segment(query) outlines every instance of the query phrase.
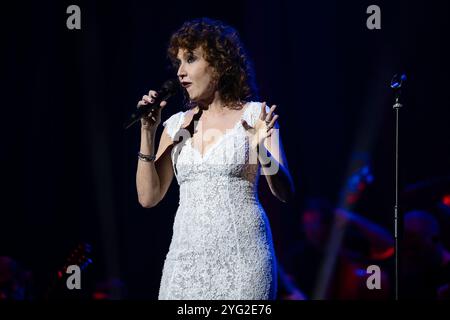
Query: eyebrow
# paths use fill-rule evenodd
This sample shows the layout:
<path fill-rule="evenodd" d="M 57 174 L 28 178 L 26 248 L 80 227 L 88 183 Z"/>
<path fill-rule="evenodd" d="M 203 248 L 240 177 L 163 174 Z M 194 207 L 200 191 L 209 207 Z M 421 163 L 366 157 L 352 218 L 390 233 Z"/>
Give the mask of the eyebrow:
<path fill-rule="evenodd" d="M 188 55 L 195 55 L 195 52 L 193 51 L 185 51 L 182 56 L 182 57 L 186 57 Z M 176 60 L 179 61 L 181 60 L 179 59 L 177 55 Z"/>

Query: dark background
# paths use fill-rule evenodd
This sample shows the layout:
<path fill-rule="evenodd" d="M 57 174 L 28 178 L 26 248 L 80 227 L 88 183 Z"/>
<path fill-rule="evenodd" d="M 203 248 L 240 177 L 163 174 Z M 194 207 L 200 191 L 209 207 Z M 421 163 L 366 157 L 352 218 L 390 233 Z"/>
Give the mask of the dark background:
<path fill-rule="evenodd" d="M 283 260 L 285 249 L 297 233 L 297 217 L 306 197 L 320 195 L 336 201 L 354 164 L 355 154 L 365 154 L 370 159 L 375 179 L 356 208 L 359 213 L 392 230 L 394 195 L 394 126 L 393 97 L 389 85 L 394 73 L 407 72 L 408 80 L 403 95 L 404 108 L 400 112 L 400 185 L 402 189 L 411 184 L 450 175 L 449 40 L 449 1 L 258 1 L 39 1 L 2 5 L 1 16 L 2 47 L 1 88 L 2 120 L 0 140 L 1 178 L 0 255 L 12 256 L 33 272 L 37 296 L 46 288 L 51 274 L 63 264 L 67 255 L 79 242 L 89 242 L 93 248 L 88 287 L 107 279 L 120 278 L 126 285 L 128 293 L 118 297 L 156 299 L 164 259 L 171 239 L 173 219 L 178 203 L 178 188 L 175 180 L 163 201 L 156 208 L 144 209 L 138 204 L 135 185 L 139 132 L 138 125 L 126 131 L 121 126 L 134 109 L 138 100 L 150 89 L 156 89 L 171 75 L 165 53 L 169 36 L 187 20 L 205 16 L 223 21 L 237 28 L 254 64 L 261 100 L 278 105 L 279 123 L 290 170 L 295 180 L 298 202 L 284 205 L 271 195 L 262 179 L 260 196 L 271 222 L 278 256 Z M 68 30 L 66 7 L 75 3 L 81 7 L 81 30 Z M 367 7 L 376 3 L 381 9 L 381 30 L 366 29 Z M 182 108 L 181 101 L 174 99 L 162 114 L 163 121 Z M 402 209 L 414 206 L 409 198 L 401 197 Z"/>

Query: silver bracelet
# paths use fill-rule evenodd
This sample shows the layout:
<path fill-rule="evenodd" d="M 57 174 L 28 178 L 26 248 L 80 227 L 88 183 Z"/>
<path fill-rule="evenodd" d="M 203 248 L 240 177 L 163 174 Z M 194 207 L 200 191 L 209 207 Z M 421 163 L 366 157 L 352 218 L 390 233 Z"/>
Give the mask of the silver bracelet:
<path fill-rule="evenodd" d="M 140 152 L 138 152 L 138 159 L 145 162 L 150 162 L 155 160 L 156 156 L 154 155 L 147 155 L 143 154 Z"/>

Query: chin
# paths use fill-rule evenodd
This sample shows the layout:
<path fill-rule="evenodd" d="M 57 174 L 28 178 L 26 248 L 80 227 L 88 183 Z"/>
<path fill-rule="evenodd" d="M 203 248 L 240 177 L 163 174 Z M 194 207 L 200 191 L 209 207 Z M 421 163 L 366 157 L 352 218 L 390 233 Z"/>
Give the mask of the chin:
<path fill-rule="evenodd" d="M 191 101 L 195 101 L 196 97 L 195 96 L 191 94 L 187 91 L 187 94 L 189 98 Z"/>
<path fill-rule="evenodd" d="M 199 101 L 201 97 L 200 97 L 197 95 L 191 95 L 193 94 L 189 95 L 190 100 L 194 102 L 198 102 Z"/>

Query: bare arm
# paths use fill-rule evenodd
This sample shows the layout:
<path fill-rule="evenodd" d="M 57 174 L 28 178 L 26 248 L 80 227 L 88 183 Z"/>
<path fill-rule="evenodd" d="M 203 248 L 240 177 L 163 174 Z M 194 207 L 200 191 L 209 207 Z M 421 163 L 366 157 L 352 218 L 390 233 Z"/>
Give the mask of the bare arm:
<path fill-rule="evenodd" d="M 286 159 L 282 144 L 277 120 L 279 116 L 273 113 L 277 105 L 273 105 L 266 113 L 266 104 L 263 102 L 259 118 L 256 122 L 255 127 L 256 134 L 255 135 L 257 143 L 258 160 L 262 167 L 262 173 L 266 178 L 272 194 L 285 203 L 292 199 L 295 193 L 293 181 L 288 168 Z"/>
<path fill-rule="evenodd" d="M 150 208 L 158 204 L 165 196 L 173 178 L 173 173 L 172 162 L 170 152 L 172 145 L 172 141 L 165 128 L 162 133 L 156 158 L 154 162 L 146 162 L 138 160 L 136 179 L 136 184 L 139 202 L 143 207 Z M 141 143 L 140 152 L 144 154 L 154 154 L 155 136 L 154 132 L 149 132 L 145 130 L 141 130 Z"/>
<path fill-rule="evenodd" d="M 136 176 L 136 185 L 139 203 L 144 207 L 150 208 L 158 204 L 164 197 L 170 185 L 173 178 L 173 172 L 170 151 L 173 143 L 165 128 L 161 136 L 155 160 L 147 162 L 138 160 Z M 162 107 L 154 114 L 150 114 L 141 120 L 141 134 L 140 153 L 147 155 L 153 155 L 155 151 L 155 140 L 156 129 L 160 122 Z M 149 91 L 149 96 L 145 95 L 138 104 L 140 106 L 153 102 L 152 97 L 156 96 L 156 91 Z M 167 102 L 163 101 L 161 107 L 165 106 Z"/>
<path fill-rule="evenodd" d="M 284 151 L 279 134 L 278 126 L 277 124 L 273 127 L 277 129 L 272 136 L 265 140 L 264 144 L 260 145 L 260 150 L 258 153 L 258 159 L 262 166 L 262 172 L 265 176 L 271 191 L 273 195 L 277 197 L 281 201 L 286 203 L 292 198 L 295 192 L 293 181 L 288 168 Z"/>

